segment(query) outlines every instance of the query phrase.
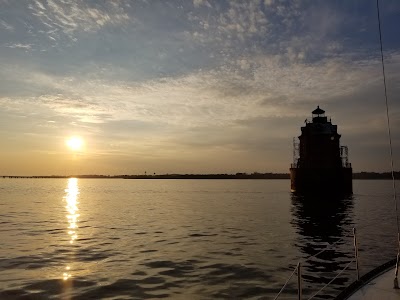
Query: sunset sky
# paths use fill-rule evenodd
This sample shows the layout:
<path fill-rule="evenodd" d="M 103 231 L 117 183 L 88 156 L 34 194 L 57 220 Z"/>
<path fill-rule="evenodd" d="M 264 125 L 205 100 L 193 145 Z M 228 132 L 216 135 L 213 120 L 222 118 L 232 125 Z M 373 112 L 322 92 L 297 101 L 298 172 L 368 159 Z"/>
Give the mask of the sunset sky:
<path fill-rule="evenodd" d="M 355 171 L 389 171 L 390 167 L 376 8 L 376 0 L 309 1 L 263 0 L 235 1 L 189 0 L 185 1 L 115 0 L 103 1 L 79 0 L 0 0 L 0 141 L 0 175 L 106 174 L 185 173 L 288 172 L 292 158 L 292 140 L 300 134 L 300 128 L 318 105 L 326 111 L 342 136 L 341 143 L 349 147 L 349 157 Z M 381 0 L 381 16 L 396 170 L 400 168 L 400 0 Z M 67 140 L 73 136 L 80 137 L 84 144 L 69 148 Z"/>

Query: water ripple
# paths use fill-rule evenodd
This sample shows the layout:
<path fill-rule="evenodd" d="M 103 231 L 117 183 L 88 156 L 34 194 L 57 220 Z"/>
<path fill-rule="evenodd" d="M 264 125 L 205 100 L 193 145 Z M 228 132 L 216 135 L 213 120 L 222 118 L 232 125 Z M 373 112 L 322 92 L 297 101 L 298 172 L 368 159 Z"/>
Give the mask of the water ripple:
<path fill-rule="evenodd" d="M 271 299 L 276 295 L 299 260 L 303 262 L 304 296 L 310 295 L 325 284 L 353 258 L 351 231 L 352 226 L 368 226 L 368 220 L 378 220 L 377 225 L 360 233 L 360 262 L 364 273 L 397 252 L 376 245 L 391 245 L 393 225 L 387 218 L 388 207 L 384 199 L 368 196 L 371 189 L 380 189 L 383 183 L 371 181 L 358 187 L 360 191 L 351 199 L 329 202 L 323 200 L 313 203 L 290 197 L 287 181 L 141 181 L 119 180 L 60 180 L 26 181 L 21 179 L 11 188 L 1 180 L 2 197 L 0 261 L 0 299 L 143 299 L 166 298 L 192 299 Z M 321 294 L 321 298 L 331 298 L 354 278 L 353 266 L 343 276 Z M 288 284 L 283 296 L 288 298 L 296 296 L 296 281 Z M 336 241 L 336 246 L 315 257 L 317 253 Z"/>

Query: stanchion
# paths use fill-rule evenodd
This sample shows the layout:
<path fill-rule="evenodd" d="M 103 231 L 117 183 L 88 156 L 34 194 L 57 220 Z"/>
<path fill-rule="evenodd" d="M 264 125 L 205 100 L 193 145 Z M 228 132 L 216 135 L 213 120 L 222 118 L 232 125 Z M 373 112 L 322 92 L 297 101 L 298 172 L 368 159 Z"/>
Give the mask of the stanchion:
<path fill-rule="evenodd" d="M 355 255 L 356 268 L 357 276 L 357 282 L 360 278 L 359 265 L 358 245 L 357 241 L 356 228 L 353 228 L 354 243 Z"/>
<path fill-rule="evenodd" d="M 301 276 L 302 278 L 301 271 L 301 264 L 302 263 L 298 262 L 297 269 L 298 285 L 298 300 L 301 300 L 302 298 L 302 281 Z"/>

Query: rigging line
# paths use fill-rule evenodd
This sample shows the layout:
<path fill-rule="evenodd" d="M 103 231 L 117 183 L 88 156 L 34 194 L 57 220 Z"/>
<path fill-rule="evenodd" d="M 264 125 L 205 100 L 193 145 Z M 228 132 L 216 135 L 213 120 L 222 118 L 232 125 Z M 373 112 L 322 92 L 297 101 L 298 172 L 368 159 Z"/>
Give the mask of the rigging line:
<path fill-rule="evenodd" d="M 346 236 L 344 236 L 338 240 L 331 244 L 326 245 L 326 247 L 315 254 L 307 257 L 303 260 L 304 263 L 307 262 L 313 258 L 317 258 L 317 256 L 330 249 L 337 244 L 342 241 L 346 238 L 350 237 L 350 235 Z"/>
<path fill-rule="evenodd" d="M 275 300 L 277 300 L 280 295 L 283 291 L 293 276 L 297 270 L 297 266 L 296 266 L 293 271 L 291 275 L 289 277 L 286 282 L 281 289 L 274 299 Z"/>
<path fill-rule="evenodd" d="M 344 269 L 340 271 L 337 275 L 324 286 L 319 290 L 315 293 L 309 298 L 307 299 L 309 300 L 313 299 L 318 294 L 329 285 L 336 279 L 349 267 L 352 262 L 354 262 L 354 257 L 345 267 Z"/>
<path fill-rule="evenodd" d="M 307 258 L 303 260 L 304 263 L 309 261 L 311 258 L 315 258 L 322 253 L 328 250 L 334 246 L 341 241 L 343 241 L 346 237 L 350 237 L 348 236 L 344 236 L 335 242 L 331 244 L 328 243 L 325 248 L 313 255 L 308 256 Z M 283 291 L 286 287 L 288 283 L 293 276 L 295 272 L 297 269 L 297 267 L 296 266 L 292 273 L 287 280 L 279 292 L 274 299 L 274 300 L 278 299 L 278 298 Z"/>
<path fill-rule="evenodd" d="M 391 170 L 393 190 L 393 197 L 395 205 L 396 220 L 397 228 L 397 236 L 398 250 L 395 271 L 394 288 L 399 288 L 398 279 L 398 273 L 400 261 L 400 230 L 399 221 L 397 200 L 396 193 L 396 187 L 394 173 L 393 153 L 392 146 L 392 142 L 390 126 L 390 122 L 389 113 L 387 92 L 385 70 L 384 63 L 382 38 L 381 27 L 380 13 L 379 6 L 379 0 L 376 0 L 377 12 L 379 31 L 380 48 L 381 56 L 382 69 L 384 89 L 386 110 L 387 124 L 389 142 L 390 154 L 391 166 Z"/>
<path fill-rule="evenodd" d="M 382 35 L 381 30 L 381 25 L 379 5 L 379 0 L 376 1 L 377 7 L 377 12 L 379 31 L 380 48 L 381 56 L 382 71 L 383 77 L 384 91 L 386 111 L 387 126 L 389 142 L 390 157 L 391 165 L 391 172 L 393 188 L 393 194 L 395 205 L 396 218 L 397 224 L 397 229 L 398 235 L 400 232 L 399 220 L 398 213 L 398 207 L 396 199 L 397 199 L 396 194 L 396 189 L 394 173 L 394 166 L 393 157 L 392 142 L 390 124 L 389 109 L 387 93 L 387 89 L 386 80 L 384 60 L 383 51 Z"/>

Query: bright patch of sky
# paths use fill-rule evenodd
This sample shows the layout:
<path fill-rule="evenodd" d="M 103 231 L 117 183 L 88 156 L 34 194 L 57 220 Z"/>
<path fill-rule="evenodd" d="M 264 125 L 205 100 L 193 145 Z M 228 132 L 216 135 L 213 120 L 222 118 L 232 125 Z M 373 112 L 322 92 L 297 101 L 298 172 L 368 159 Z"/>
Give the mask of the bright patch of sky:
<path fill-rule="evenodd" d="M 32 0 L 22 1 L 0 0 L 0 75 L 0 115 L 1 125 L 0 174 L 32 174 L 97 173 L 106 174 L 187 173 L 287 172 L 292 160 L 292 138 L 300 134 L 300 127 L 316 106 L 321 106 L 338 126 L 344 144 L 349 145 L 351 162 L 355 171 L 389 171 L 388 148 L 375 0 L 333 1 L 297 1 L 275 0 L 227 1 L 196 0 L 190 1 L 100 1 Z M 391 120 L 395 151 L 395 165 L 399 166 L 400 134 L 399 102 L 400 80 L 400 3 L 396 0 L 381 0 L 381 13 Z M 64 139 L 69 135 L 79 135 L 85 138 L 86 152 L 72 156 L 65 147 Z"/>

